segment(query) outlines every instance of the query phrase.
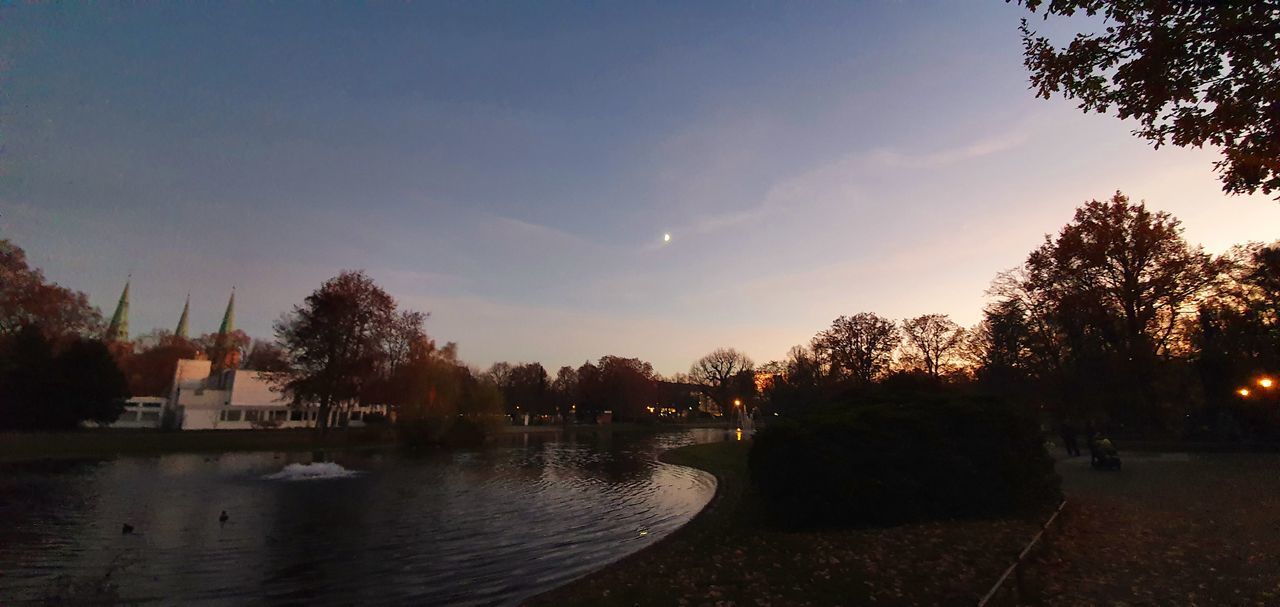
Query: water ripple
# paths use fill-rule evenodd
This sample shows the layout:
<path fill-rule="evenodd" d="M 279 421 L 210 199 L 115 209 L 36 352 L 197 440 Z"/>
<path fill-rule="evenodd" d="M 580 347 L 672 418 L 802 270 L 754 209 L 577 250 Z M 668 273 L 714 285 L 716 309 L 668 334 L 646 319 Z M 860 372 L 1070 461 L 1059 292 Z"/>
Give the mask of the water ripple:
<path fill-rule="evenodd" d="M 175 455 L 62 465 L 0 464 L 0 519 L 10 522 L 0 532 L 0 605 L 39 600 L 75 581 L 82 585 L 111 576 L 121 600 L 146 604 L 234 604 L 245 603 L 339 605 L 373 601 L 439 605 L 504 605 L 554 587 L 651 544 L 690 519 L 714 494 L 714 479 L 703 472 L 656 462 L 657 453 L 682 444 L 720 440 L 722 431 L 691 431 L 634 439 L 585 435 L 550 438 L 531 434 L 523 445 L 423 457 L 404 457 L 393 454 L 347 454 L 333 458 L 346 470 L 361 472 L 334 482 L 281 483 L 261 479 L 310 463 L 310 454 L 235 453 L 217 456 Z M 120 534 L 125 521 L 136 528 L 133 535 Z M 224 525 L 216 519 L 223 509 L 231 515 Z"/>

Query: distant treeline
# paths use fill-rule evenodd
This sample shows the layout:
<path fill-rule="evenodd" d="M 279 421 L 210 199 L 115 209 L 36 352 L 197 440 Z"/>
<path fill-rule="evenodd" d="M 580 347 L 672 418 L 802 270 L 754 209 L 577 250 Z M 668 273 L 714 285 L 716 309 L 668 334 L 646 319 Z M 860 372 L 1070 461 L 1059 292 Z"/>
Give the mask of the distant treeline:
<path fill-rule="evenodd" d="M 274 340 L 252 339 L 241 331 L 185 339 L 158 329 L 127 343 L 104 341 L 103 318 L 83 294 L 48 282 L 15 245 L 0 240 L 0 428 L 66 428 L 87 421 L 111 422 L 126 395 L 168 395 L 176 359 L 206 357 L 215 365 L 272 372 L 279 390 L 300 406 L 339 408 L 362 402 L 391 405 L 399 420 L 435 437 L 460 418 L 496 423 L 504 416 L 529 416 L 533 422 L 593 421 L 606 410 L 619 420 L 645 420 L 668 416 L 795 413 L 887 387 L 978 391 L 999 396 L 1062 421 L 1225 438 L 1273 436 L 1280 424 L 1276 406 L 1280 366 L 1280 244 L 1248 243 L 1217 257 L 1185 242 L 1178 220 L 1117 193 L 1108 200 L 1086 202 L 1067 225 L 1029 254 L 1024 265 L 999 273 L 988 291 L 991 300 L 979 325 L 965 329 L 941 313 L 895 321 L 866 311 L 840 317 L 780 360 L 760 365 L 733 348 L 719 348 L 693 363 L 689 371 L 664 379 L 643 359 L 611 355 L 549 374 L 540 363 L 497 363 L 482 372 L 459 361 L 456 343 L 439 345 L 425 333 L 426 313 L 400 309 L 396 301 L 361 271 L 345 271 L 325 283 L 276 323 Z M 34 412 L 50 408 L 76 408 L 73 412 Z M 68 360 L 84 372 L 67 374 Z"/>

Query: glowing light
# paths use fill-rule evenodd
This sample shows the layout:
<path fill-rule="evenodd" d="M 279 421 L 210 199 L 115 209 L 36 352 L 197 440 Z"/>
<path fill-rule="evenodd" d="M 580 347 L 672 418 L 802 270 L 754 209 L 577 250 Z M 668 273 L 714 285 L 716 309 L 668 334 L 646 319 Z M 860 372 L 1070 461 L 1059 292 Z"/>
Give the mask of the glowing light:
<path fill-rule="evenodd" d="M 1246 397 L 1250 395 L 1250 390 L 1246 388 L 1241 388 L 1237 390 L 1238 394 L 1243 397 Z"/>
<path fill-rule="evenodd" d="M 1268 377 L 1263 377 L 1257 380 L 1258 385 L 1264 388 L 1272 388 L 1275 384 L 1274 380 Z"/>
<path fill-rule="evenodd" d="M 664 233 L 663 237 L 663 241 L 666 242 L 670 242 L 671 240 L 671 234 L 669 233 Z"/>
<path fill-rule="evenodd" d="M 737 406 L 741 406 L 741 400 L 739 399 L 735 399 L 734 401 L 734 405 Z"/>

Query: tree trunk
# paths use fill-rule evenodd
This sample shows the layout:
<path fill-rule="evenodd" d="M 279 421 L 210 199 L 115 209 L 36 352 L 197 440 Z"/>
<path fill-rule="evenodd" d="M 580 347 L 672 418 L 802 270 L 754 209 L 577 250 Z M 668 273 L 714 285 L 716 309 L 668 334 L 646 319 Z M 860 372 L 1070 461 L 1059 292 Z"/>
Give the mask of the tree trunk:
<path fill-rule="evenodd" d="M 329 417 L 332 405 L 330 397 L 326 396 L 321 401 L 317 417 L 317 430 L 322 437 L 327 434 L 329 423 Z"/>

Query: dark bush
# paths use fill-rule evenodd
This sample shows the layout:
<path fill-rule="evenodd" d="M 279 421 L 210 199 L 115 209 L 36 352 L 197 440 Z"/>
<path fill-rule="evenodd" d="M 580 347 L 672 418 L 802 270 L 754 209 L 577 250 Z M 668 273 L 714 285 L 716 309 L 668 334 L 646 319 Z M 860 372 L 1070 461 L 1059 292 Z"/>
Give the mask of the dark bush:
<path fill-rule="evenodd" d="M 441 447 L 464 448 L 481 446 L 497 428 L 489 419 L 460 416 L 449 417 L 441 416 L 400 420 L 395 427 L 401 444 L 410 447 Z"/>
<path fill-rule="evenodd" d="M 1036 422 L 1006 405 L 989 401 L 951 398 L 907 403 L 876 403 L 774 423 L 758 432 L 749 455 L 750 474 L 775 522 L 785 527 L 886 525 L 923 520 L 1001 516 L 1030 511 L 1061 498 L 1059 482 Z"/>
<path fill-rule="evenodd" d="M 468 448 L 477 447 L 483 444 L 488 436 L 485 425 L 470 418 L 460 417 L 446 429 L 441 439 L 441 443 L 446 446 L 456 448 Z"/>

